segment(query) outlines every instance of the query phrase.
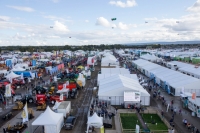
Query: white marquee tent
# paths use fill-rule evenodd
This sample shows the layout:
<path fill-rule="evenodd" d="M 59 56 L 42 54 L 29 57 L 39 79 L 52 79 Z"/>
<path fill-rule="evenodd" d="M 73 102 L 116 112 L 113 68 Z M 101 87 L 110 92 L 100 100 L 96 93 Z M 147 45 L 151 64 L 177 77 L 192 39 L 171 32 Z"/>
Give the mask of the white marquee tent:
<path fill-rule="evenodd" d="M 99 87 L 98 96 L 100 100 L 104 100 L 112 102 L 111 103 L 111 105 L 121 105 L 121 103 L 124 103 L 124 92 L 127 91 L 140 92 L 141 94 L 141 98 L 140 96 L 141 102 L 141 104 L 144 105 L 149 106 L 150 104 L 150 96 L 148 92 L 139 84 L 138 80 L 136 80 L 120 75 L 115 75 L 108 77 L 101 80 L 100 79 Z"/>
<path fill-rule="evenodd" d="M 52 111 L 48 106 L 44 113 L 41 114 L 37 119 L 33 121 L 32 125 L 35 125 L 44 126 L 45 132 L 48 133 L 59 133 L 64 123 L 63 114 L 61 113 L 56 113 Z"/>
<path fill-rule="evenodd" d="M 6 76 L 5 77 L 10 80 L 11 79 L 16 78 L 21 76 L 22 75 L 18 75 L 13 72 L 10 73 Z"/>
<path fill-rule="evenodd" d="M 102 125 L 103 127 L 103 117 L 99 117 L 96 113 L 96 112 L 90 117 L 88 117 L 88 121 L 87 122 L 88 126 L 94 126 L 96 128 L 101 128 Z"/>
<path fill-rule="evenodd" d="M 119 61 L 112 55 L 110 53 L 106 53 L 105 55 L 104 53 L 104 56 L 101 61 L 101 66 L 109 66 L 109 64 L 112 65 L 119 65 Z"/>

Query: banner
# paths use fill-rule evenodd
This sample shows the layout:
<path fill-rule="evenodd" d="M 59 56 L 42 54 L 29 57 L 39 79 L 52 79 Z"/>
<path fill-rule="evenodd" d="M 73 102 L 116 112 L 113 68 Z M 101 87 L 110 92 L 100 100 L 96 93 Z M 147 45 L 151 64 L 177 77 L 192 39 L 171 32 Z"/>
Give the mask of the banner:
<path fill-rule="evenodd" d="M 136 133 L 138 133 L 140 132 L 140 126 L 138 125 L 136 125 L 136 131 L 135 129 Z"/>
<path fill-rule="evenodd" d="M 4 87 L 6 88 L 5 93 L 5 97 L 11 97 L 11 84 L 8 84 Z"/>
<path fill-rule="evenodd" d="M 140 102 L 140 92 L 136 92 L 126 91 L 124 93 L 124 101 L 133 101 Z"/>

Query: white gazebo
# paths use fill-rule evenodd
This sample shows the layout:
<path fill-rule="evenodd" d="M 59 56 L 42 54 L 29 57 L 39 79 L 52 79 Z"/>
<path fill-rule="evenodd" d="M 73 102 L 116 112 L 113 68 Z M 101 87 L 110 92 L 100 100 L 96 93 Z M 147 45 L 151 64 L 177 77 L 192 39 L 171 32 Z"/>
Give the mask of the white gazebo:
<path fill-rule="evenodd" d="M 37 119 L 33 121 L 32 126 L 44 126 L 45 133 L 60 133 L 62 127 L 64 123 L 63 114 L 59 113 L 56 113 L 52 111 L 48 106 L 44 113 L 41 114 Z"/>

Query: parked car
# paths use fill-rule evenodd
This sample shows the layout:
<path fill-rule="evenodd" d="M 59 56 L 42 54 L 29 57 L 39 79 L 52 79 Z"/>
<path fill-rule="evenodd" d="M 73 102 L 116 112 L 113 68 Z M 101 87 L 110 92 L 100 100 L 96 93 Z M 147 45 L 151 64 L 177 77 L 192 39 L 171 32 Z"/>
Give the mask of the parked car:
<path fill-rule="evenodd" d="M 76 117 L 74 116 L 69 116 L 66 120 L 65 124 L 64 125 L 64 126 L 66 130 L 72 130 L 74 128 L 76 121 Z"/>
<path fill-rule="evenodd" d="M 106 128 L 112 128 L 112 125 L 107 123 L 103 123 L 105 129 Z"/>

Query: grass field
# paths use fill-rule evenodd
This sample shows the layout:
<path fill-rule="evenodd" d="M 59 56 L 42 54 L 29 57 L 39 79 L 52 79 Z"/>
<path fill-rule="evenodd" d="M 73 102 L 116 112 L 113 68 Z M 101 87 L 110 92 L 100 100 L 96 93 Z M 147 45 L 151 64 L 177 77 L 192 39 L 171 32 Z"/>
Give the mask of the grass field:
<path fill-rule="evenodd" d="M 142 114 L 142 117 L 145 123 L 147 123 L 148 128 L 151 130 L 168 130 L 167 126 L 164 124 L 160 117 L 156 114 Z M 156 123 L 158 124 L 152 124 L 152 120 L 153 121 Z"/>
<path fill-rule="evenodd" d="M 135 129 L 136 128 L 136 124 L 140 125 L 141 128 L 141 125 L 136 115 L 136 114 L 123 113 L 121 114 L 120 115 L 123 129 Z"/>

